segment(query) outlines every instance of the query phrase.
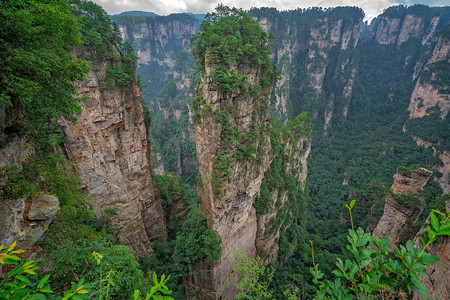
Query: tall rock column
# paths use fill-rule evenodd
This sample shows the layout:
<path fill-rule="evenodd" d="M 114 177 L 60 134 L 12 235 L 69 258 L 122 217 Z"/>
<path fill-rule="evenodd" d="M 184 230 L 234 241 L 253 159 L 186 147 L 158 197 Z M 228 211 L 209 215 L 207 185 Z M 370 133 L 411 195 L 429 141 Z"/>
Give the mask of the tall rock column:
<path fill-rule="evenodd" d="M 232 270 L 236 260 L 235 250 L 249 257 L 254 256 L 257 225 L 255 211 L 253 205 L 265 173 L 272 159 L 270 136 L 271 122 L 269 111 L 271 81 L 273 76 L 267 45 L 267 35 L 256 22 L 242 11 L 225 8 L 228 12 L 207 17 L 197 38 L 195 53 L 200 69 L 200 79 L 195 106 L 195 123 L 196 145 L 199 169 L 198 192 L 203 210 L 208 220 L 208 227 L 218 232 L 222 239 L 222 254 L 218 261 L 206 267 L 190 277 L 190 285 L 201 287 L 203 292 L 202 299 L 234 299 L 237 276 Z M 204 42 L 211 44 L 204 48 Z M 253 31 L 244 31 L 250 27 Z M 232 42 L 235 47 L 228 47 Z M 232 28 L 225 25 L 232 24 Z M 224 32 L 219 32 L 222 27 Z"/>
<path fill-rule="evenodd" d="M 422 168 L 410 171 L 401 171 L 394 175 L 394 182 L 391 188 L 391 193 L 387 195 L 383 214 L 376 227 L 373 234 L 381 238 L 388 237 L 391 239 L 390 246 L 399 244 L 411 225 L 415 224 L 423 209 L 421 202 L 425 197 L 425 193 L 422 188 L 428 181 L 432 174 L 432 172 Z"/>
<path fill-rule="evenodd" d="M 94 198 L 94 207 L 99 215 L 107 208 L 116 209 L 117 213 L 112 219 L 112 225 L 116 227 L 121 243 L 128 245 L 135 255 L 144 255 L 152 252 L 151 241 L 156 240 L 166 241 L 165 220 L 161 205 L 157 198 L 158 194 L 156 186 L 152 176 L 149 160 L 149 151 L 140 90 L 137 80 L 125 87 L 109 86 L 105 83 L 107 70 L 113 67 L 110 62 L 99 62 L 94 64 L 86 80 L 77 84 L 77 92 L 86 98 L 82 112 L 75 124 L 64 119 L 59 122 L 68 141 L 64 145 L 66 154 L 72 167 L 80 178 L 85 191 Z"/>

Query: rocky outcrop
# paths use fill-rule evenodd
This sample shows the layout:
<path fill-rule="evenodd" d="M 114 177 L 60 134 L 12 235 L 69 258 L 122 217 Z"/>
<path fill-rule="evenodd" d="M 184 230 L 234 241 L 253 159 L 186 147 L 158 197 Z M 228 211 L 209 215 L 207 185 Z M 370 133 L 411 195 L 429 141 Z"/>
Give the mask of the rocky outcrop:
<path fill-rule="evenodd" d="M 32 221 L 41 221 L 48 220 L 54 218 L 59 210 L 59 199 L 52 195 L 40 194 L 32 200 L 31 206 L 28 212 L 28 219 Z"/>
<path fill-rule="evenodd" d="M 64 145 L 65 152 L 72 167 L 81 180 L 82 188 L 95 199 L 94 208 L 98 214 L 110 207 L 117 208 L 117 214 L 111 220 L 118 232 L 118 237 L 122 243 L 128 245 L 137 256 L 152 253 L 151 242 L 155 240 L 166 241 L 165 221 L 162 208 L 158 198 L 158 193 L 153 179 L 149 161 L 149 148 L 139 85 L 135 82 L 128 87 L 118 87 L 106 86 L 103 82 L 107 68 L 112 67 L 106 62 L 96 63 L 89 73 L 85 81 L 77 83 L 77 91 L 80 96 L 86 97 L 82 112 L 75 124 L 63 118 L 60 122 L 67 141 Z"/>
<path fill-rule="evenodd" d="M 438 42 L 434 49 L 434 50 L 424 69 L 422 74 L 417 82 L 413 91 L 408 109 L 411 118 L 420 118 L 429 114 L 429 110 L 437 105 L 440 110 L 440 114 L 442 119 L 446 118 L 450 109 L 450 95 L 446 92 L 450 87 L 446 86 L 442 86 L 438 83 L 436 77 L 440 75 L 435 73 L 440 71 L 435 69 L 436 63 L 446 64 L 450 64 L 450 40 L 444 37 L 440 37 Z"/>
<path fill-rule="evenodd" d="M 411 96 L 408 109 L 410 120 L 428 117 L 436 109 L 441 120 L 446 120 L 450 109 L 450 97 L 448 91 L 450 87 L 446 81 L 441 78 L 445 78 L 448 67 L 450 63 L 450 40 L 447 36 L 441 35 L 430 58 L 416 83 L 414 90 Z M 450 193 L 450 150 L 440 145 L 442 141 L 446 145 L 445 140 L 437 140 L 433 139 L 434 143 L 428 141 L 433 137 L 425 136 L 416 136 L 413 131 L 413 137 L 418 146 L 427 148 L 431 147 L 435 156 L 439 158 L 442 164 L 433 165 L 443 176 L 434 179 L 440 184 L 444 194 Z M 405 129 L 408 130 L 408 121 L 405 125 Z M 435 130 L 446 130 L 446 128 L 441 129 L 435 128 Z"/>
<path fill-rule="evenodd" d="M 289 193 L 289 188 L 286 183 L 289 179 L 293 180 L 303 193 L 305 187 L 307 176 L 307 162 L 311 149 L 311 143 L 312 133 L 309 115 L 303 114 L 296 118 L 293 122 L 289 122 L 282 130 L 281 135 L 281 139 L 282 149 L 276 154 L 281 161 L 281 165 L 284 169 L 282 174 L 270 174 L 269 176 L 273 176 L 282 177 L 285 181 L 285 187 L 274 186 L 267 178 L 263 179 L 271 194 L 271 202 L 262 213 L 257 213 L 257 234 L 256 241 L 257 253 L 261 258 L 263 263 L 274 262 L 278 259 L 279 242 L 282 227 L 285 230 L 292 225 L 293 219 L 293 214 L 302 215 L 291 208 L 301 199 L 294 199 L 293 192 Z M 277 168 L 275 159 L 269 170 Z M 288 241 L 295 245 L 296 241 Z"/>
<path fill-rule="evenodd" d="M 17 247 L 26 250 L 30 249 L 34 244 L 38 242 L 53 220 L 59 210 L 59 200 L 55 197 L 51 195 L 41 193 L 30 197 L 26 197 L 19 199 L 4 199 L 0 201 L 0 226 L 0 245 L 4 245 L 8 246 L 17 240 Z"/>
<path fill-rule="evenodd" d="M 389 246 L 398 245 L 406 234 L 416 222 L 424 207 L 420 203 L 425 197 L 423 187 L 428 181 L 432 174 L 432 172 L 422 168 L 404 173 L 398 172 L 394 177 L 394 182 L 389 193 L 386 197 L 385 202 L 384 212 L 373 233 L 380 238 L 389 237 L 391 240 Z M 406 195 L 416 197 L 407 199 L 409 201 L 418 199 L 419 203 L 404 202 L 399 200 L 404 199 Z"/>
<path fill-rule="evenodd" d="M 195 126 L 196 145 L 199 170 L 198 192 L 200 200 L 206 213 L 209 228 L 218 232 L 222 239 L 222 254 L 219 261 L 209 266 L 206 272 L 210 278 L 207 283 L 201 279 L 205 272 L 193 276 L 192 283 L 196 285 L 201 285 L 205 293 L 210 293 L 213 299 L 233 299 L 238 276 L 231 271 L 236 259 L 234 249 L 248 257 L 255 255 L 256 223 L 256 217 L 253 203 L 260 189 L 261 182 L 272 159 L 270 138 L 269 134 L 271 127 L 269 109 L 269 87 L 261 86 L 261 92 L 252 96 L 239 89 L 234 89 L 231 95 L 225 93 L 218 87 L 212 75 L 216 66 L 206 66 L 206 73 L 201 77 L 199 87 L 199 96 L 203 101 L 198 108 L 199 118 Z M 258 85 L 267 77 L 267 69 L 250 67 L 236 63 L 229 67 L 238 73 L 246 76 L 249 86 Z M 241 145 L 248 149 L 254 149 L 253 155 L 239 156 L 238 152 L 242 151 Z M 246 135 L 256 134 L 256 138 L 252 143 L 248 143 Z M 236 140 L 230 141 L 231 137 L 236 131 Z"/>
<path fill-rule="evenodd" d="M 430 299 L 450 299 L 450 281 L 444 278 L 450 278 L 450 236 L 440 236 L 438 240 L 429 246 L 426 250 L 430 254 L 438 257 L 442 260 L 432 265 L 430 265 L 424 273 L 429 277 L 427 278 L 421 276 L 420 279 L 424 285 L 428 288 L 429 292 L 427 295 Z M 422 233 L 426 235 L 426 226 L 430 225 L 427 219 L 427 223 L 416 236 L 415 242 L 417 247 L 422 248 L 422 244 L 419 237 Z M 422 299 L 415 290 L 414 292 L 413 299 L 416 300 Z M 446 203 L 446 211 L 450 214 L 450 199 Z"/>
<path fill-rule="evenodd" d="M 124 16 L 113 17 L 119 26 L 123 39 L 132 44 L 138 57 L 139 66 L 138 71 L 143 84 L 143 95 L 152 117 L 152 138 L 158 142 L 160 158 L 153 156 L 151 160 L 158 163 L 153 165 L 155 172 L 161 174 L 163 165 L 166 172 L 172 172 L 189 184 L 194 184 L 197 170 L 193 124 L 190 119 L 189 110 L 189 105 L 192 101 L 193 92 L 196 81 L 194 73 L 195 66 L 190 47 L 190 37 L 197 32 L 201 21 L 201 15 L 179 14 L 173 14 L 169 16 L 133 17 Z"/>

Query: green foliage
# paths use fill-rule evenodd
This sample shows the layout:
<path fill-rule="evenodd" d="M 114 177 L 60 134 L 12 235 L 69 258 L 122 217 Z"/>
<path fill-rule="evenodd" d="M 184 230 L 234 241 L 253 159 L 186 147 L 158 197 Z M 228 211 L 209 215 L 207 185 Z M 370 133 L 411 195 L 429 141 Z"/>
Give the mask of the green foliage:
<path fill-rule="evenodd" d="M 88 60 L 93 61 L 94 65 L 107 61 L 113 62 L 113 64 L 108 66 L 105 76 L 103 80 L 107 87 L 127 87 L 136 81 L 135 66 L 138 57 L 134 53 L 133 47 L 128 43 L 123 43 L 120 34 L 118 27 L 100 6 L 88 0 L 69 0 L 74 10 L 74 15 L 76 15 L 81 26 L 82 39 L 84 48 L 83 51 L 78 51 L 80 56 Z"/>
<path fill-rule="evenodd" d="M 206 222 L 206 218 L 198 213 L 193 208 L 188 216 L 188 218 L 185 223 L 183 223 L 181 232 L 177 236 L 175 243 L 174 256 L 173 258 L 176 263 L 181 263 L 187 265 L 194 265 L 204 260 L 210 263 L 217 261 L 220 257 L 221 253 L 221 238 L 217 232 L 208 228 Z"/>
<path fill-rule="evenodd" d="M 0 267 L 9 267 L 4 279 L 0 280 L 0 295 L 1 299 L 33 299 L 63 300 L 72 299 L 76 300 L 91 299 L 105 300 L 116 299 L 131 299 L 131 293 L 128 289 L 139 285 L 142 275 L 136 267 L 137 263 L 126 246 L 114 246 L 110 248 L 105 248 L 105 255 L 95 251 L 91 254 L 90 258 L 99 268 L 91 268 L 95 274 L 93 278 L 95 284 L 85 283 L 83 277 L 76 283 L 72 282 L 71 288 L 64 292 L 59 296 L 55 295 L 49 284 L 50 273 L 39 279 L 36 270 L 38 269 L 33 260 L 22 261 L 22 259 L 17 256 L 26 251 L 22 250 L 14 250 L 16 243 L 15 241 L 10 247 L 2 251 L 4 246 L 0 244 Z M 167 279 L 163 273 L 160 282 L 154 272 L 153 275 L 153 281 L 154 285 L 150 287 L 144 299 L 174 300 L 169 296 L 172 292 L 166 285 L 170 278 L 170 274 Z M 136 300 L 143 299 L 139 297 L 140 291 L 134 289 L 132 298 Z M 82 261 L 81 264 L 86 263 L 83 256 L 74 258 Z M 111 262 L 119 259 L 119 263 L 114 262 L 114 268 L 111 268 Z M 86 245 L 82 250 L 86 250 L 90 246 Z M 140 281 L 135 282 L 136 278 Z"/>
<path fill-rule="evenodd" d="M 214 76 L 219 83 L 219 86 L 224 89 L 224 92 L 231 92 L 232 89 L 240 84 L 238 81 L 240 75 L 228 70 L 232 63 L 238 61 L 249 65 L 256 68 L 262 66 L 268 69 L 272 69 L 272 64 L 269 57 L 270 51 L 268 45 L 269 35 L 263 31 L 259 24 L 255 21 L 242 10 L 219 5 L 214 13 L 208 13 L 205 17 L 199 32 L 192 40 L 193 45 L 195 46 L 194 55 L 197 60 L 198 71 L 202 74 L 206 65 L 216 66 L 217 68 L 214 72 Z M 272 78 L 274 74 L 273 71 L 269 74 L 268 78 Z"/>
<path fill-rule="evenodd" d="M 411 293 L 415 289 L 421 297 L 426 298 L 427 289 L 421 282 L 419 276 L 425 276 L 423 272 L 427 269 L 426 265 L 437 263 L 440 259 L 425 252 L 426 248 L 440 236 L 450 235 L 449 227 L 450 223 L 448 213 L 444 214 L 434 210 L 430 215 L 431 226 L 427 226 L 428 238 L 427 243 L 422 239 L 422 249 L 416 247 L 413 241 L 408 241 L 405 246 L 401 245 L 392 251 L 388 245 L 391 240 L 387 237 L 383 239 L 373 236 L 359 228 L 355 231 L 352 223 L 352 228 L 349 232 L 347 248 L 352 255 L 352 259 L 343 260 L 338 258 L 336 263 L 337 269 L 332 272 L 337 277 L 333 280 L 322 280 L 324 274 L 318 269 L 318 265 L 314 264 L 310 271 L 314 277 L 314 282 L 318 288 L 315 299 L 324 299 L 328 297 L 343 299 L 353 299 L 353 297 L 368 299 L 400 298 Z M 352 219 L 351 211 L 355 202 L 354 199 L 348 208 Z M 373 245 L 371 249 L 368 244 Z"/>
<path fill-rule="evenodd" d="M 37 142 L 37 147 L 52 148 L 63 140 L 57 124 L 53 121 L 62 116 L 72 120 L 73 114 L 81 112 L 80 103 L 81 99 L 74 96 L 75 92 L 74 81 L 83 79 L 89 68 L 85 61 L 73 59 L 71 53 L 74 46 L 81 45 L 78 21 L 71 13 L 72 9 L 67 1 L 60 1 L 56 2 L 48 0 L 22 2 L 9 0 L 0 2 L 0 67 L 2 74 L 0 81 L 0 103 L 7 106 L 12 106 L 24 112 L 26 120 L 25 128 L 30 129 Z"/>
<path fill-rule="evenodd" d="M 181 180 L 177 179 L 177 177 L 172 173 L 168 173 L 163 176 L 159 175 L 154 175 L 155 181 L 160 191 L 161 195 L 161 202 L 163 209 L 165 213 L 166 221 L 166 226 L 168 233 L 169 238 L 175 239 L 177 233 L 181 228 L 181 226 L 185 219 L 181 219 L 180 216 L 174 216 L 171 210 L 174 206 L 179 205 L 177 204 L 183 201 L 187 208 L 189 204 L 189 198 L 186 190 Z"/>
<path fill-rule="evenodd" d="M 78 21 L 81 26 L 80 30 L 82 37 L 82 41 L 89 54 L 89 59 L 93 59 L 98 62 L 116 58 L 118 54 L 115 46 L 121 43 L 120 31 L 117 26 L 112 22 L 110 17 L 106 13 L 99 5 L 87 0 L 69 0 L 74 10 L 73 14 L 78 17 Z"/>
<path fill-rule="evenodd" d="M 150 292 L 147 293 L 144 299 L 147 300 L 151 298 L 157 300 L 171 300 L 175 299 L 169 296 L 163 296 L 165 295 L 169 295 L 173 292 L 166 286 L 167 281 L 171 278 L 170 274 L 166 279 L 165 273 L 161 276 L 161 280 L 159 282 L 155 272 L 154 271 L 152 277 L 154 285 L 154 286 L 151 287 Z M 142 299 L 139 296 L 140 292 L 139 290 L 135 290 L 133 295 L 133 299 L 136 300 Z"/>
<path fill-rule="evenodd" d="M 89 247 L 90 249 L 97 249 L 88 256 L 95 264 L 89 266 L 86 272 L 86 278 L 92 281 L 95 288 L 94 294 L 100 299 L 129 299 L 134 292 L 140 285 L 143 274 L 127 246 L 119 245 L 113 245 L 108 247 L 98 244 L 97 247 Z"/>
<path fill-rule="evenodd" d="M 33 260 L 29 260 L 23 261 L 18 255 L 26 251 L 19 249 L 15 251 L 16 241 L 11 246 L 3 250 L 4 245 L 0 245 L 0 268 L 9 267 L 8 271 L 0 282 L 0 299 L 35 299 L 64 300 L 71 299 L 78 300 L 89 299 L 88 292 L 92 285 L 88 284 L 84 284 L 84 278 L 80 279 L 77 283 L 73 283 L 70 289 L 64 292 L 62 296 L 56 296 L 51 288 L 49 283 L 50 275 L 46 275 L 39 280 L 36 271 L 38 268 Z"/>
<path fill-rule="evenodd" d="M 257 257 L 252 259 L 245 257 L 235 250 L 235 254 L 237 257 L 237 261 L 232 270 L 240 276 L 240 281 L 236 285 L 238 292 L 235 296 L 236 299 L 256 299 L 260 300 L 267 299 L 271 299 L 273 293 L 267 288 L 272 279 L 274 272 L 273 267 L 266 268 L 265 266 L 260 266 L 259 259 L 261 258 Z"/>
<path fill-rule="evenodd" d="M 402 204 L 408 207 L 410 207 L 419 208 L 424 206 L 424 204 L 420 199 L 413 195 L 407 194 L 392 194 L 391 192 L 391 195 L 395 202 Z"/>

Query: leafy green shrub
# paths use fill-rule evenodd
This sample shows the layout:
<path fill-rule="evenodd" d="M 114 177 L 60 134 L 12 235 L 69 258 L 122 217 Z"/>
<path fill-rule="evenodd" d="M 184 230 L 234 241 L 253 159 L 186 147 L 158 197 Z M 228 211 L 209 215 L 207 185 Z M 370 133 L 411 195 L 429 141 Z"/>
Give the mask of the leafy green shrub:
<path fill-rule="evenodd" d="M 102 253 L 103 257 L 102 261 L 104 274 L 110 270 L 112 270 L 112 280 L 114 283 L 110 288 L 109 294 L 112 299 L 129 299 L 135 290 L 140 286 L 143 275 L 142 271 L 138 267 L 139 265 L 132 255 L 128 247 L 123 245 L 114 245 L 104 248 L 98 248 L 95 251 Z M 90 266 L 86 272 L 86 278 L 91 281 L 98 292 L 101 292 L 102 282 L 102 270 L 94 266 Z M 88 258 L 90 257 L 91 252 L 90 251 Z"/>
<path fill-rule="evenodd" d="M 260 266 L 260 258 L 258 257 L 251 259 L 245 257 L 235 250 L 235 254 L 237 257 L 237 261 L 232 270 L 239 275 L 241 279 L 236 285 L 238 292 L 235 296 L 236 299 L 256 299 L 260 300 L 267 299 L 271 299 L 273 293 L 268 288 L 268 286 L 273 277 L 274 271 L 273 267 L 266 268 L 265 266 Z"/>
<path fill-rule="evenodd" d="M 39 280 L 36 271 L 38 269 L 33 260 L 22 261 L 17 255 L 26 251 L 22 250 L 14 250 L 16 243 L 15 241 L 10 247 L 0 252 L 0 269 L 4 267 L 10 267 L 9 272 L 6 273 L 4 278 L 0 282 L 0 299 L 35 299 L 64 300 L 71 299 L 78 300 L 89 299 L 88 291 L 92 286 L 89 284 L 84 284 L 84 278 L 80 279 L 77 283 L 72 283 L 71 288 L 63 293 L 63 296 L 54 296 L 49 284 L 50 275 L 45 276 Z M 0 245 L 0 251 L 3 249 L 4 245 Z"/>
<path fill-rule="evenodd" d="M 221 253 L 221 238 L 217 232 L 208 228 L 206 222 L 206 218 L 198 213 L 195 209 L 192 209 L 188 216 L 188 218 L 182 226 L 181 232 L 177 235 L 173 257 L 174 261 L 178 263 L 189 264 L 194 265 L 204 260 L 210 263 L 219 260 Z"/>
<path fill-rule="evenodd" d="M 318 268 L 318 264 L 314 264 L 314 251 L 313 255 L 313 266 L 310 271 L 314 277 L 313 282 L 317 285 L 318 289 L 315 299 L 335 298 L 344 299 L 351 299 L 355 297 L 366 299 L 381 299 L 392 298 L 396 299 L 412 293 L 414 288 L 422 297 L 428 299 L 425 294 L 429 291 L 421 282 L 419 276 L 424 276 L 422 272 L 426 270 L 428 265 L 437 263 L 440 259 L 425 252 L 426 248 L 442 235 L 450 235 L 450 222 L 448 213 L 443 213 L 436 211 L 431 212 L 430 216 L 431 226 L 427 226 L 428 242 L 421 238 L 422 249 L 416 247 L 413 241 L 408 241 L 405 246 L 401 245 L 392 251 L 388 245 L 391 239 L 387 238 L 381 239 L 366 232 L 361 228 L 354 230 L 351 211 L 354 205 L 354 199 L 347 207 L 350 213 L 352 228 L 349 232 L 347 248 L 352 255 L 351 259 L 342 260 L 338 258 L 336 263 L 337 269 L 331 272 L 337 277 L 333 280 L 322 280 L 324 275 Z M 376 250 L 368 246 L 370 243 Z"/>
<path fill-rule="evenodd" d="M 35 0 L 23 1 L 8 0 L 0 2 L 0 38 L 2 42 L 0 46 L 0 67 L 2 74 L 0 81 L 0 103 L 9 106 L 13 106 L 24 112 L 25 124 L 35 138 L 39 148 L 51 149 L 59 143 L 63 137 L 55 120 L 63 116 L 69 119 L 73 119 L 73 114 L 81 111 L 80 105 L 81 99 L 75 96 L 76 89 L 72 82 L 82 80 L 89 69 L 88 62 L 72 59 L 72 48 L 81 44 L 78 20 L 72 13 L 72 9 L 68 1 Z"/>

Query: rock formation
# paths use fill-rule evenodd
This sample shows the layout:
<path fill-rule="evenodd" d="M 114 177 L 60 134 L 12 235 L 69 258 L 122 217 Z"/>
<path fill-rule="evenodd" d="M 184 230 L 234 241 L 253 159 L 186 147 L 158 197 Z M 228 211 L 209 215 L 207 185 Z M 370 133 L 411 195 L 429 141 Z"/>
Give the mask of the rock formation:
<path fill-rule="evenodd" d="M 42 193 L 19 199 L 2 199 L 0 202 L 0 218 L 3 222 L 0 222 L 0 245 L 10 246 L 16 240 L 18 248 L 28 250 L 40 239 L 51 223 L 59 210 L 59 201 L 56 197 Z"/>
<path fill-rule="evenodd" d="M 95 199 L 95 209 L 99 214 L 107 208 L 112 207 L 117 208 L 117 215 L 112 218 L 112 224 L 117 227 L 119 240 L 124 244 L 128 245 L 137 256 L 152 253 L 151 242 L 155 240 L 166 241 L 166 236 L 164 216 L 150 167 L 149 156 L 149 146 L 147 140 L 147 130 L 144 123 L 143 109 L 139 85 L 135 81 L 131 86 L 123 87 L 105 87 L 104 79 L 107 68 L 111 67 L 109 62 L 95 63 L 85 81 L 77 83 L 79 95 L 86 97 L 82 113 L 75 124 L 63 119 L 59 122 L 68 141 L 64 144 L 65 153 L 72 167 L 81 180 L 83 189 Z"/>
<path fill-rule="evenodd" d="M 440 117 L 444 121 L 447 119 L 450 108 L 450 97 L 448 92 L 450 87 L 446 81 L 442 79 L 446 74 L 450 61 L 450 39 L 447 34 L 442 34 L 439 39 L 430 58 L 416 83 L 414 90 L 411 96 L 410 103 L 408 108 L 409 114 L 411 120 L 422 118 L 429 116 L 435 107 L 439 113 L 436 118 Z M 444 194 L 450 193 L 450 149 L 439 145 L 446 142 L 443 140 L 433 140 L 433 142 L 427 141 L 432 137 L 426 136 L 415 136 L 413 131 L 413 137 L 418 146 L 422 146 L 426 148 L 432 147 L 435 156 L 441 160 L 442 164 L 433 165 L 437 170 L 442 173 L 441 177 L 436 179 L 440 185 Z M 409 128 L 407 122 L 405 129 Z"/>
<path fill-rule="evenodd" d="M 257 233 L 256 242 L 257 252 L 264 263 L 277 261 L 278 255 L 280 234 L 290 226 L 297 226 L 300 224 L 294 224 L 296 219 L 301 219 L 304 215 L 306 211 L 306 203 L 295 203 L 302 202 L 301 197 L 294 196 L 294 192 L 303 193 L 305 187 L 307 176 L 307 160 L 311 150 L 311 146 L 312 130 L 309 115 L 304 113 L 288 124 L 281 130 L 281 147 L 265 176 L 263 183 L 269 191 L 270 203 L 265 204 L 255 203 L 257 218 Z M 269 178 L 282 177 L 284 182 L 283 186 L 271 182 Z M 280 166 L 283 169 L 281 174 L 275 174 Z M 260 195 L 256 201 L 268 201 L 261 199 L 264 195 Z M 290 180 L 295 183 L 295 187 L 288 185 Z M 295 245 L 297 241 L 290 240 L 289 243 Z"/>
<path fill-rule="evenodd" d="M 194 71 L 195 66 L 190 47 L 190 37 L 197 32 L 202 15 L 174 14 L 169 16 L 147 17 L 114 17 L 122 34 L 122 38 L 133 45 L 138 57 L 139 64 L 138 73 L 141 78 L 143 86 L 143 96 L 152 116 L 152 136 L 154 141 L 153 146 L 159 150 L 160 158 L 155 156 L 156 152 L 152 152 L 152 157 L 154 172 L 161 174 L 163 163 L 165 171 L 174 173 L 190 184 L 194 184 L 197 170 L 193 124 L 190 119 L 190 106 L 196 82 Z"/>
<path fill-rule="evenodd" d="M 272 159 L 269 133 L 272 126 L 268 109 L 269 101 L 269 89 L 263 87 L 259 96 L 246 95 L 242 90 L 235 90 L 230 97 L 219 89 L 211 75 L 217 66 L 206 67 L 206 73 L 200 78 L 199 95 L 204 101 L 199 108 L 201 115 L 195 126 L 197 154 L 199 169 L 198 194 L 208 219 L 208 227 L 218 232 L 222 239 L 222 255 L 219 261 L 210 266 L 209 269 L 194 275 L 192 281 L 194 285 L 203 284 L 201 277 L 208 276 L 209 280 L 208 284 L 202 288 L 213 295 L 213 299 L 233 299 L 235 291 L 236 275 L 232 273 L 232 268 L 236 260 L 234 249 L 246 256 L 252 257 L 255 253 L 256 225 L 256 217 L 253 205 L 256 196 L 259 192 L 262 179 Z M 249 86 L 256 85 L 261 85 L 263 78 L 267 77 L 267 71 L 262 68 L 254 68 L 236 63 L 230 68 L 238 73 L 246 76 Z M 254 153 L 246 157 L 236 158 L 237 154 L 240 150 L 238 146 L 254 147 Z M 251 135 L 255 129 L 259 132 L 254 142 L 250 144 L 246 140 L 245 135 Z M 237 140 L 228 145 L 231 135 L 235 135 Z"/>
<path fill-rule="evenodd" d="M 430 278 L 420 277 L 423 284 L 428 288 L 429 292 L 427 295 L 430 299 L 450 299 L 450 281 L 445 279 L 450 278 L 450 236 L 441 236 L 438 240 L 429 246 L 426 251 L 430 254 L 439 257 L 441 260 L 435 264 L 428 266 L 428 269 L 424 273 Z M 423 247 L 419 237 L 422 233 L 426 235 L 426 227 L 424 226 L 417 235 L 415 240 L 417 247 Z M 447 200 L 446 205 L 446 211 L 450 214 L 450 200 Z M 416 291 L 413 296 L 414 300 L 422 299 Z M 426 225 L 430 225 L 428 221 Z"/>
<path fill-rule="evenodd" d="M 394 182 L 390 191 L 391 193 L 387 195 L 383 214 L 376 227 L 372 233 L 380 238 L 388 237 L 391 239 L 390 246 L 399 244 L 410 229 L 416 222 L 422 211 L 424 206 L 419 203 L 426 197 L 423 188 L 433 173 L 423 168 L 405 172 L 399 172 L 394 175 Z M 399 201 L 407 195 L 415 197 L 415 199 L 409 198 L 408 200 L 412 201 L 416 200 L 420 202 L 418 203 L 405 202 Z"/>

